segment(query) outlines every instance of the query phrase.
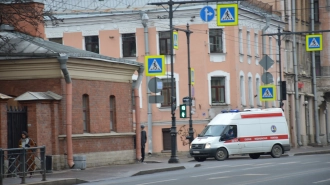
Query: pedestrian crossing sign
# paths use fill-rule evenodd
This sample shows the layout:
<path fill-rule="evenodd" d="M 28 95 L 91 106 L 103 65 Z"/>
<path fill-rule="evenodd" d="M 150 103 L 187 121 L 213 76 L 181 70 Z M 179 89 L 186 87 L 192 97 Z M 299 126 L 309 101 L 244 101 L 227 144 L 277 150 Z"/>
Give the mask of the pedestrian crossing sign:
<path fill-rule="evenodd" d="M 164 55 L 159 55 L 155 56 L 145 56 L 145 65 L 147 69 L 146 72 L 146 76 L 161 76 L 165 75 L 165 59 Z"/>
<path fill-rule="evenodd" d="M 236 4 L 218 4 L 217 7 L 217 25 L 220 26 L 234 26 L 238 25 L 238 5 Z"/>
<path fill-rule="evenodd" d="M 322 43 L 322 35 L 320 34 L 317 34 L 313 35 L 306 35 L 306 51 L 322 51 L 323 48 Z"/>
<path fill-rule="evenodd" d="M 276 89 L 275 85 L 263 85 L 265 86 L 260 86 L 260 101 L 275 101 L 276 99 Z"/>

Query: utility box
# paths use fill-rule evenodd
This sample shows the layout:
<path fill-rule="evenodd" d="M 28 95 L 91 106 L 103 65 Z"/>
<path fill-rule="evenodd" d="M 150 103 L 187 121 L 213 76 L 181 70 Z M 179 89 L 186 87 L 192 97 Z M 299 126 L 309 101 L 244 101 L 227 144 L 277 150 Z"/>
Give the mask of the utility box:
<path fill-rule="evenodd" d="M 78 169 L 85 170 L 86 168 L 86 156 L 84 155 L 74 155 L 73 157 L 73 161 L 75 165 L 74 165 L 73 169 Z"/>
<path fill-rule="evenodd" d="M 52 173 L 52 156 L 48 156 L 47 154 L 46 159 L 46 173 Z"/>

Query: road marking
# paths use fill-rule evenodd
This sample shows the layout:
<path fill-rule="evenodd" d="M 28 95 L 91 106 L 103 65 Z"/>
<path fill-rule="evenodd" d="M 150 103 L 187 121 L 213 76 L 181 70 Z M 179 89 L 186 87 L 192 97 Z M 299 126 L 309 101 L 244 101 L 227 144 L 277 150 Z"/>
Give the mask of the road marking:
<path fill-rule="evenodd" d="M 257 164 L 254 166 L 260 166 L 270 164 L 274 164 L 272 163 L 260 163 L 262 164 Z"/>
<path fill-rule="evenodd" d="M 213 168 L 224 167 L 237 167 L 244 166 L 253 165 L 251 164 L 245 164 L 241 165 L 233 165 L 235 166 L 229 165 L 216 166 L 212 167 L 207 167 L 207 169 Z"/>
<path fill-rule="evenodd" d="M 314 184 L 319 183 L 320 183 L 328 181 L 330 181 L 330 179 L 328 179 L 324 180 L 315 182 L 312 183 L 316 183 Z"/>
<path fill-rule="evenodd" d="M 299 161 L 295 162 L 291 162 L 281 163 L 277 163 L 280 164 L 291 164 L 301 162 Z"/>
<path fill-rule="evenodd" d="M 248 176 L 252 176 L 265 175 L 269 175 L 267 174 L 243 174 L 243 175 Z"/>
<path fill-rule="evenodd" d="M 311 161 L 313 162 L 309 162 L 301 163 L 302 164 L 306 164 L 320 162 L 318 161 Z"/>
<path fill-rule="evenodd" d="M 232 176 L 224 176 L 222 177 L 218 177 L 210 178 L 207 180 L 212 180 L 216 179 L 227 178 L 234 177 Z"/>
<path fill-rule="evenodd" d="M 248 170 L 253 169 L 262 168 L 266 167 L 273 166 L 273 164 L 271 165 L 267 165 L 256 167 L 249 168 L 243 169 L 241 170 Z"/>
<path fill-rule="evenodd" d="M 226 167 L 231 165 L 222 165 L 220 166 L 216 166 L 210 167 L 206 167 L 206 169 L 217 168 L 222 167 Z"/>
<path fill-rule="evenodd" d="M 137 185 L 141 185 L 154 184 L 164 182 L 170 181 L 174 181 L 178 179 L 170 179 L 168 180 L 158 181 L 146 183 L 141 184 L 137 184 Z"/>
<path fill-rule="evenodd" d="M 190 176 L 193 177 L 198 177 L 211 175 L 218 174 L 232 172 L 230 171 L 223 171 L 225 172 L 220 172 L 207 174 L 200 175 L 194 176 Z"/>

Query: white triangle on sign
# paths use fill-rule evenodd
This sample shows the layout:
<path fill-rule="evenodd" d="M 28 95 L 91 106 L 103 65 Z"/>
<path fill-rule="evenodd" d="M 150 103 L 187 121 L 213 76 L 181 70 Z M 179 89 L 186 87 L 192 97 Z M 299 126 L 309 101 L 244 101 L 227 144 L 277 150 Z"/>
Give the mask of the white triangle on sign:
<path fill-rule="evenodd" d="M 227 8 L 222 17 L 221 18 L 222 21 L 234 20 L 234 18 L 232 14 L 230 12 L 228 8 Z"/>
<path fill-rule="evenodd" d="M 313 39 L 309 45 L 309 47 L 319 47 L 320 46 L 318 42 L 317 42 L 315 38 L 313 38 Z"/>
<path fill-rule="evenodd" d="M 267 88 L 262 96 L 264 98 L 272 98 L 273 96 L 269 90 L 268 88 Z"/>
<path fill-rule="evenodd" d="M 156 60 L 155 58 L 149 69 L 149 71 L 161 71 L 162 70 Z"/>

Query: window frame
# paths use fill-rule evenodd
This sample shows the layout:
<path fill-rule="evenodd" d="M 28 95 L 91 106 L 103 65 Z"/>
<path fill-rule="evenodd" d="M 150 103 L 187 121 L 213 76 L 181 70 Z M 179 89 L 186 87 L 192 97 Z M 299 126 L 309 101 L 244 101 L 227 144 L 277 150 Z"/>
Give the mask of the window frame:
<path fill-rule="evenodd" d="M 215 70 L 217 71 L 213 71 L 207 74 L 208 86 L 208 92 L 209 104 L 210 106 L 225 105 L 230 105 L 230 86 L 230 74 L 227 72 L 219 70 Z M 225 102 L 223 103 L 212 103 L 211 80 L 212 77 L 224 77 L 225 79 Z"/>
<path fill-rule="evenodd" d="M 121 42 L 122 40 L 122 56 L 125 57 L 136 57 L 137 55 L 136 37 L 136 34 L 134 33 L 126 33 L 121 35 L 122 37 Z M 124 46 L 127 44 L 128 48 Z M 126 55 L 127 53 L 131 53 L 127 55 Z M 128 52 L 125 51 L 128 50 Z M 134 52 L 135 49 L 135 54 Z M 128 37 L 125 37 L 126 36 Z"/>
<path fill-rule="evenodd" d="M 62 37 L 58 37 L 56 38 L 48 38 L 49 41 L 54 42 L 60 44 L 64 45 L 63 44 L 63 38 Z M 57 41 L 60 40 L 60 42 Z"/>
<path fill-rule="evenodd" d="M 110 120 L 110 131 L 112 131 L 116 132 L 117 130 L 117 123 L 116 108 L 116 97 L 114 95 L 110 95 L 109 100 L 109 104 Z M 111 106 L 112 104 L 112 102 L 114 106 L 113 107 Z"/>
<path fill-rule="evenodd" d="M 224 45 L 223 36 L 224 30 L 222 28 L 218 28 L 216 29 L 209 29 L 209 31 L 210 53 L 224 53 Z M 218 39 L 219 41 L 220 39 L 220 46 L 221 44 L 219 51 L 217 51 L 217 46 L 218 44 L 211 43 L 211 42 L 213 39 L 216 43 Z M 211 35 L 211 30 L 213 34 L 213 31 L 220 31 L 220 35 L 219 32 L 217 32 L 215 33 L 217 34 Z"/>
<path fill-rule="evenodd" d="M 165 78 L 161 79 L 163 84 L 163 87 L 160 93 L 160 95 L 163 95 L 164 97 L 164 102 L 160 104 L 162 108 L 171 107 L 171 95 L 172 97 L 171 90 L 172 85 L 171 82 L 171 78 L 169 77 L 170 78 Z M 175 97 L 177 97 L 176 94 L 176 88 L 175 77 L 174 80 L 174 86 L 175 84 L 174 89 Z M 164 92 L 165 90 L 169 92 L 167 92 L 167 97 L 164 96 Z M 168 102 L 166 103 L 168 104 L 165 104 L 165 100 L 167 99 L 170 101 Z M 164 85 L 166 84 L 171 84 L 168 86 Z M 163 82 L 166 81 L 166 83 Z"/>
<path fill-rule="evenodd" d="M 247 45 L 248 55 L 252 56 L 251 55 L 251 37 L 250 39 L 251 35 L 250 31 L 247 31 Z"/>
<path fill-rule="evenodd" d="M 98 35 L 94 35 L 92 36 L 86 36 L 84 37 L 85 45 L 85 50 L 88 51 L 92 52 L 97 53 L 99 54 L 100 50 L 99 40 L 99 36 Z M 92 48 L 91 50 L 87 50 L 89 45 L 90 45 L 91 49 Z M 94 39 L 96 39 L 97 36 L 97 42 L 94 40 L 93 42 L 93 38 Z M 95 48 L 95 52 L 94 50 Z"/>
<path fill-rule="evenodd" d="M 226 88 L 225 81 L 226 81 L 225 77 L 212 76 L 211 79 L 211 98 L 212 104 L 223 103 L 227 102 L 226 101 Z M 220 80 L 220 84 L 221 84 L 221 80 L 223 80 L 224 84 L 224 85 L 212 85 L 212 80 L 213 82 L 212 78 L 221 78 Z M 216 100 L 214 103 L 212 96 L 213 98 L 213 88 L 217 89 L 215 91 Z M 223 92 L 223 101 L 221 101 L 221 92 Z M 223 89 L 222 91 L 220 90 Z M 220 97 L 218 97 L 219 95 Z"/>
<path fill-rule="evenodd" d="M 83 116 L 83 132 L 88 132 L 86 133 L 90 132 L 90 114 L 89 99 L 89 95 L 87 94 L 83 94 L 82 98 L 82 102 Z"/>
<path fill-rule="evenodd" d="M 159 36 L 158 41 L 159 39 L 159 54 L 162 55 L 170 55 L 170 48 L 171 50 L 170 41 L 171 38 L 170 31 L 161 31 L 157 33 L 159 34 Z M 162 42 L 164 42 L 165 40 L 165 52 L 162 52 Z M 168 37 L 162 34 L 167 34 L 170 36 Z"/>

